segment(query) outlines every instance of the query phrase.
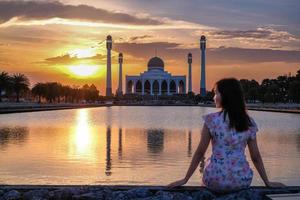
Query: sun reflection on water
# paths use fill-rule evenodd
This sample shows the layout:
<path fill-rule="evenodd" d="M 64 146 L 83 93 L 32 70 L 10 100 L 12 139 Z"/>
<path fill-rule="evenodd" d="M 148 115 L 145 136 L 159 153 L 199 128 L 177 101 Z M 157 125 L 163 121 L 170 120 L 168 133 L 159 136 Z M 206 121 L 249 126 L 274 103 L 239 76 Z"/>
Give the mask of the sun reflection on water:
<path fill-rule="evenodd" d="M 95 128 L 92 125 L 90 121 L 90 115 L 89 110 L 85 109 L 79 109 L 76 114 L 76 122 L 75 126 L 71 129 L 71 136 L 70 141 L 71 143 L 69 147 L 69 152 L 71 156 L 76 158 L 77 159 L 82 159 L 87 160 L 94 161 L 97 159 L 96 152 L 97 141 L 95 132 Z"/>
<path fill-rule="evenodd" d="M 89 147 L 91 143 L 91 127 L 89 126 L 88 111 L 86 110 L 79 110 L 77 119 L 76 134 L 76 143 L 77 149 L 80 154 L 84 153 Z"/>

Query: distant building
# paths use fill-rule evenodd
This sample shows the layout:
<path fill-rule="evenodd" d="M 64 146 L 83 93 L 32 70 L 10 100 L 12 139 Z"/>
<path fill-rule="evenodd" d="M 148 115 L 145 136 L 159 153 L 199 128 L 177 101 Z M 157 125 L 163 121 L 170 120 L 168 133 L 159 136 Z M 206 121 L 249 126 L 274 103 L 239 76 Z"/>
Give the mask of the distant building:
<path fill-rule="evenodd" d="M 112 96 L 112 92 L 111 75 L 112 77 L 111 72 L 111 58 L 112 42 L 112 37 L 109 35 L 108 35 L 106 40 L 107 54 L 107 67 L 106 84 L 106 96 Z"/>
<path fill-rule="evenodd" d="M 189 93 L 192 92 L 192 54 L 190 53 L 188 53 L 188 63 L 189 67 L 188 78 L 188 91 Z"/>
<path fill-rule="evenodd" d="M 137 76 L 130 76 L 126 75 L 126 94 L 157 95 L 165 95 L 182 94 L 186 94 L 186 75 L 179 76 L 175 76 L 168 72 L 164 70 L 164 63 L 162 59 L 158 57 L 154 57 L 149 60 L 148 65 L 148 70 L 144 72 Z"/>
<path fill-rule="evenodd" d="M 121 53 L 119 53 L 119 60 L 118 58 L 119 66 L 119 83 L 118 88 L 116 94 L 120 96 L 124 95 L 123 94 L 122 85 L 122 70 L 123 58 L 123 54 Z"/>
<path fill-rule="evenodd" d="M 201 71 L 200 88 L 200 95 L 202 96 L 206 96 L 206 57 L 205 53 L 206 49 L 206 38 L 203 34 L 200 39 L 200 43 L 201 57 Z"/>
<path fill-rule="evenodd" d="M 148 70 L 141 73 L 137 76 L 132 76 L 126 75 L 125 90 L 126 94 L 156 95 L 165 95 L 182 94 L 186 94 L 186 75 L 175 76 L 168 72 L 164 70 L 164 63 L 162 59 L 156 56 L 149 60 L 148 65 Z M 206 44 L 206 38 L 203 34 L 200 39 L 201 60 L 200 83 L 200 96 L 206 96 L 206 62 L 205 58 Z M 109 34 L 106 39 L 107 55 L 107 62 L 106 85 L 106 96 L 112 96 L 112 84 L 111 63 L 112 38 Z M 115 94 L 119 95 L 123 95 L 122 74 L 123 54 L 119 52 L 119 84 Z M 188 92 L 192 92 L 192 54 L 189 52 L 187 62 L 188 60 Z"/>

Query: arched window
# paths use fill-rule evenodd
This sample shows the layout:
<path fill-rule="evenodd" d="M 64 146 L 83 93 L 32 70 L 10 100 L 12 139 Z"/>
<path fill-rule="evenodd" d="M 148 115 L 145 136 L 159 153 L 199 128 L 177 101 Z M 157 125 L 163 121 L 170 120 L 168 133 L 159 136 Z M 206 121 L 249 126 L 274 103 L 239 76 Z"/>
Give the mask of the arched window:
<path fill-rule="evenodd" d="M 174 80 L 173 79 L 170 83 L 170 93 L 176 93 L 176 84 Z"/>
<path fill-rule="evenodd" d="M 153 83 L 153 94 L 155 94 L 155 95 L 159 93 L 159 83 L 156 79 Z"/>
<path fill-rule="evenodd" d="M 142 83 L 139 79 L 136 84 L 136 93 L 142 93 Z"/>
<path fill-rule="evenodd" d="M 149 81 L 147 79 L 144 84 L 144 93 L 146 94 L 150 94 L 150 89 L 151 85 Z"/>
<path fill-rule="evenodd" d="M 163 94 L 167 94 L 168 89 L 166 88 L 168 87 L 166 79 L 165 81 L 164 79 L 161 85 L 161 93 Z"/>

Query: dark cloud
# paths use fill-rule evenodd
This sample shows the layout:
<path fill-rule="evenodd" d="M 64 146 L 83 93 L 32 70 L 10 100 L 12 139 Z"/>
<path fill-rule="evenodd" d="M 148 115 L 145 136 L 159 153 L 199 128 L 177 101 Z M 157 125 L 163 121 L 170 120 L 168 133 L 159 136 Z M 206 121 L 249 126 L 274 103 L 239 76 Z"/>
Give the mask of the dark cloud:
<path fill-rule="evenodd" d="M 207 65 L 224 65 L 247 64 L 275 62 L 296 63 L 300 63 L 300 51 L 284 50 L 260 49 L 250 49 L 242 48 L 224 47 L 225 46 L 217 48 L 208 48 L 206 53 L 207 57 Z M 185 63 L 189 52 L 193 53 L 193 63 L 200 63 L 200 49 L 196 48 L 185 49 L 180 47 L 180 44 L 176 43 L 163 42 L 143 43 L 134 43 L 127 42 L 123 43 L 114 43 L 113 50 L 118 52 L 122 52 L 125 58 L 128 55 L 132 56 L 132 61 L 141 60 L 148 61 L 152 57 L 156 55 L 164 59 L 166 64 L 170 63 L 174 64 L 179 63 Z M 106 55 L 98 54 L 92 57 L 81 58 L 67 54 L 65 55 L 48 58 L 42 62 L 48 65 L 57 65 L 61 64 L 65 65 L 86 62 L 95 62 L 93 63 L 105 62 L 106 58 Z"/>
<path fill-rule="evenodd" d="M 295 35 L 293 35 L 285 31 L 281 31 L 277 30 L 272 27 L 261 27 L 254 30 L 227 30 L 211 31 L 207 33 L 210 35 L 215 39 L 234 39 L 238 38 L 245 39 L 261 39 L 273 41 L 271 40 L 280 40 L 285 41 L 299 39 L 299 36 Z"/>
<path fill-rule="evenodd" d="M 144 10 L 156 16 L 168 17 L 173 19 L 177 19 L 206 25 L 216 27 L 223 29 L 234 29 L 243 30 L 269 24 L 284 26 L 286 30 L 297 35 L 300 34 L 300 11 L 299 13 L 300 4 L 300 0 L 243 0 L 242 2 L 235 0 L 224 1 L 220 0 L 215 1 L 209 0 L 191 0 L 187 1 L 181 0 L 151 0 L 133 0 L 129 1 L 119 0 L 112 1 L 119 6 L 123 6 L 132 10 Z"/>
<path fill-rule="evenodd" d="M 231 64 L 254 63 L 277 62 L 296 63 L 300 63 L 300 51 L 286 50 L 259 49 L 234 48 L 229 47 L 222 47 L 218 48 L 207 48 L 207 63 L 212 65 L 225 64 L 231 65 Z M 159 56 L 166 60 L 180 60 L 185 61 L 188 53 L 191 52 L 193 55 L 194 62 L 199 62 L 200 56 L 200 49 L 196 48 L 190 49 L 185 49 L 181 48 L 179 44 L 175 43 L 161 42 L 156 42 L 152 43 L 118 43 L 114 45 L 114 50 L 124 53 L 125 58 L 127 53 L 135 57 L 145 58 L 149 58 L 155 56 L 155 50 L 156 48 Z"/>
<path fill-rule="evenodd" d="M 130 38 L 129 40 L 132 42 L 135 42 L 133 41 L 144 39 L 151 38 L 154 36 L 148 35 L 143 35 L 141 36 L 135 36 Z"/>
<path fill-rule="evenodd" d="M 215 37 L 220 37 L 224 39 L 244 38 L 252 38 L 259 39 L 264 38 L 262 39 L 268 38 L 272 36 L 272 32 L 269 30 L 250 30 L 242 31 L 244 30 L 228 31 L 224 30 L 222 31 L 215 31 L 211 34 Z"/>
<path fill-rule="evenodd" d="M 122 43 L 116 43 L 113 48 L 118 52 L 122 52 L 125 54 L 127 53 L 136 57 L 153 57 L 157 51 L 158 56 L 159 55 L 168 55 L 168 50 L 179 46 L 180 45 L 176 43 L 162 42 L 142 43 L 137 43 L 126 42 Z"/>
<path fill-rule="evenodd" d="M 106 55 L 97 54 L 97 55 L 91 57 L 79 58 L 75 56 L 72 56 L 68 54 L 65 54 L 65 55 L 48 58 L 47 58 L 42 62 L 49 65 L 57 65 L 61 64 L 65 65 L 78 63 L 79 62 L 92 61 L 97 63 L 102 60 L 105 59 L 106 59 Z"/>
<path fill-rule="evenodd" d="M 55 57 L 47 58 L 44 60 L 48 63 L 55 64 L 67 64 L 72 63 L 78 61 L 78 58 L 76 57 L 72 57 L 68 54 L 64 55 Z"/>
<path fill-rule="evenodd" d="M 56 17 L 60 18 L 71 19 L 79 19 L 84 20 L 105 22 L 114 23 L 128 24 L 139 25 L 157 25 L 162 24 L 162 22 L 154 19 L 148 18 L 141 18 L 131 15 L 124 13 L 114 12 L 86 5 L 80 5 L 76 6 L 72 5 L 66 5 L 59 2 L 58 1 L 50 2 L 45 1 L 41 2 L 33 1 L 0 1 L 0 23 L 3 23 L 13 18 L 14 17 L 18 17 L 24 19 L 47 19 Z"/>
<path fill-rule="evenodd" d="M 286 50 L 259 49 L 234 48 L 230 47 L 231 48 L 222 47 L 224 48 L 208 49 L 207 52 L 207 56 L 210 61 L 211 59 L 213 63 L 225 63 L 223 64 L 232 63 L 256 63 L 275 62 L 298 63 L 300 63 L 300 51 Z"/>

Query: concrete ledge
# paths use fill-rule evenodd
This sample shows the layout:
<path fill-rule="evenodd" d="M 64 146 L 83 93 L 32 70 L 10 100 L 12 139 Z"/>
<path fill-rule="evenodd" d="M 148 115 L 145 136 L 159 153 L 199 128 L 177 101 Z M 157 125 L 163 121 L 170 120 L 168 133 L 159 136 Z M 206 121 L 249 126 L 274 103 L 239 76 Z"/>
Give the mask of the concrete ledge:
<path fill-rule="evenodd" d="M 220 194 L 209 191 L 207 188 L 198 186 L 183 186 L 170 190 L 163 186 L 157 186 L 125 185 L 0 185 L 0 200 L 15 199 L 15 200 L 42 199 L 47 199 L 51 200 L 53 199 L 62 200 L 66 199 L 89 200 L 115 200 L 119 199 L 126 200 L 170 200 L 174 199 L 179 200 L 214 200 L 249 199 L 259 200 L 268 199 L 266 195 L 275 194 L 295 194 L 300 192 L 300 186 L 293 186 L 282 188 L 270 188 L 255 186 L 237 192 L 224 194 Z"/>

